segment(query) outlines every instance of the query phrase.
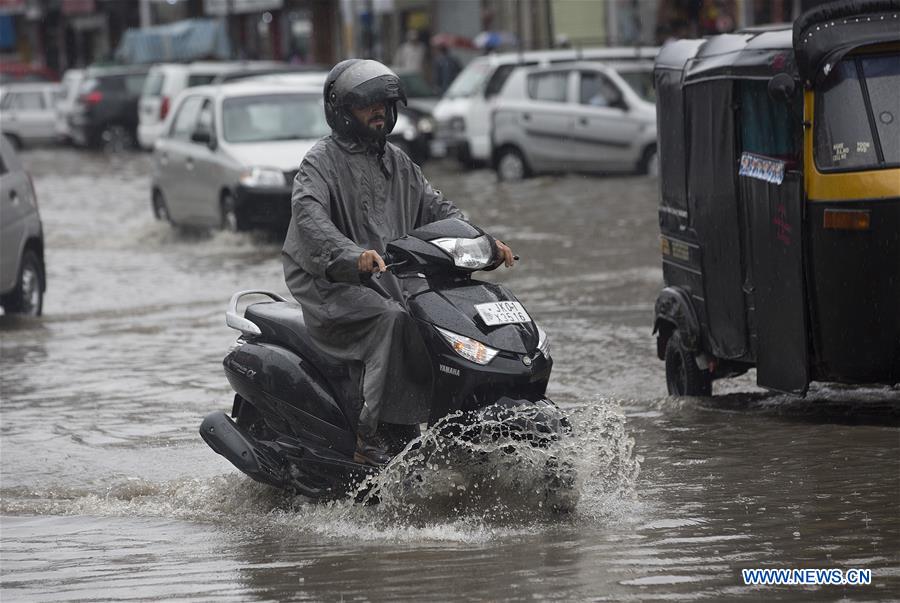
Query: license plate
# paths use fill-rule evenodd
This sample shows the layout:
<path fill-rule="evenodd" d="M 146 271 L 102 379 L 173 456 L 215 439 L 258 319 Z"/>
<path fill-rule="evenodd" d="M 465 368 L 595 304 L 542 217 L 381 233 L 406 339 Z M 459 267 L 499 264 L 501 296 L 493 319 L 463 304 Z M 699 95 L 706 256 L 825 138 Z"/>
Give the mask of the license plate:
<path fill-rule="evenodd" d="M 478 304 L 474 306 L 479 315 L 487 326 L 520 323 L 527 323 L 532 321 L 520 302 L 503 301 Z"/>

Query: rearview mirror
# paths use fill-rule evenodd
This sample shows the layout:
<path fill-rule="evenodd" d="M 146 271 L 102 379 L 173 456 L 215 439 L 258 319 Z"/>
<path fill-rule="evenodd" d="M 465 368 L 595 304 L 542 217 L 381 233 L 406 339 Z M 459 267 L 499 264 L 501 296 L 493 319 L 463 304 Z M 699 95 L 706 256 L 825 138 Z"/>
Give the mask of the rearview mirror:
<path fill-rule="evenodd" d="M 191 141 L 196 143 L 205 144 L 212 150 L 216 149 L 217 143 L 216 138 L 207 130 L 195 130 L 191 136 Z"/>
<path fill-rule="evenodd" d="M 768 94 L 771 99 L 777 102 L 783 102 L 788 103 L 794 95 L 796 84 L 793 77 L 786 73 L 778 73 L 769 80 L 767 87 Z"/>

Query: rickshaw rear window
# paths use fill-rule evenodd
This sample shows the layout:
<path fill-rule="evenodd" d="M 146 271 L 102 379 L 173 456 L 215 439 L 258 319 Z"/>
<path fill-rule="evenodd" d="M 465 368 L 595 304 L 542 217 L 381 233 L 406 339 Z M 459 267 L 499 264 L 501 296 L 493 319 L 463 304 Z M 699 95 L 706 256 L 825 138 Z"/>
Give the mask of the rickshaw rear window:
<path fill-rule="evenodd" d="M 768 93 L 766 81 L 746 80 L 740 82 L 741 120 L 741 130 L 742 150 L 786 160 L 797 159 L 799 155 L 800 142 L 797 134 L 800 130 L 799 120 L 795 116 L 802 114 L 802 107 L 799 95 L 793 100 L 794 106 L 772 100 Z"/>
<path fill-rule="evenodd" d="M 883 56 L 864 58 L 860 61 L 868 90 L 873 115 L 879 140 L 884 156 L 885 164 L 900 164 L 900 55 Z"/>
<path fill-rule="evenodd" d="M 900 164 L 900 97 L 896 94 L 900 86 L 900 54 L 849 58 L 837 64 L 816 98 L 815 135 L 815 157 L 817 166 L 822 170 L 861 169 L 876 169 Z"/>

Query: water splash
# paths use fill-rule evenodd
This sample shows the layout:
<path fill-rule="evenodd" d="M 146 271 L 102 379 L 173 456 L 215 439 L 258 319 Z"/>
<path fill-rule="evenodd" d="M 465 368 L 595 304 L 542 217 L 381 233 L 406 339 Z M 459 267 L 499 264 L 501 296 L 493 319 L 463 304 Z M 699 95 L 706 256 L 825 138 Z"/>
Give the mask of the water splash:
<path fill-rule="evenodd" d="M 114 477 L 104 491 L 19 489 L 3 489 L 0 507 L 3 513 L 143 517 L 160 517 L 214 523 L 232 523 L 238 517 L 244 524 L 333 538 L 369 540 L 483 542 L 513 534 L 533 533 L 563 522 L 603 522 L 630 515 L 636 501 L 635 487 L 641 459 L 633 454 L 634 440 L 626 430 L 624 413 L 614 401 L 602 400 L 592 404 L 565 409 L 572 433 L 554 440 L 527 423 L 535 416 L 520 412 L 487 419 L 460 431 L 451 440 L 438 433 L 452 422 L 443 420 L 412 443 L 378 475 L 359 488 L 358 495 L 365 505 L 348 498 L 319 504 L 254 482 L 240 474 L 174 481 L 161 484 L 135 478 Z M 543 446 L 534 446 L 526 437 L 545 439 Z"/>

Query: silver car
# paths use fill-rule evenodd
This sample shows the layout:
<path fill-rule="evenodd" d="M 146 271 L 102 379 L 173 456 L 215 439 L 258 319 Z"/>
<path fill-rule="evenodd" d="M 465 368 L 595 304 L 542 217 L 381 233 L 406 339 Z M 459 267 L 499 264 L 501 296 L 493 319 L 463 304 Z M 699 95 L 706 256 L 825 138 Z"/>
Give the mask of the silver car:
<path fill-rule="evenodd" d="M 302 84 L 293 83 L 244 81 L 216 86 L 189 88 L 178 97 L 154 147 L 154 172 L 152 182 L 152 203 L 156 217 L 176 225 L 226 228 L 235 231 L 256 227 L 286 228 L 290 217 L 290 196 L 293 179 L 306 152 L 323 136 L 330 134 L 323 110 L 320 77 L 314 83 Z"/>
<path fill-rule="evenodd" d="M 611 67 L 595 62 L 577 62 L 543 67 L 524 67 L 514 70 L 494 102 L 491 133 L 493 163 L 501 180 L 517 180 L 536 172 L 576 171 L 593 172 L 654 171 L 656 163 L 656 106 L 643 98 Z"/>
<path fill-rule="evenodd" d="M 3 135 L 19 148 L 28 143 L 53 141 L 57 138 L 55 105 L 61 90 L 60 84 L 48 83 L 28 83 L 24 84 L 13 84 L 0 90 L 0 111 L 2 118 L 0 125 Z"/>
<path fill-rule="evenodd" d="M 0 138 L 0 303 L 6 313 L 18 313 L 36 316 L 41 314 L 46 285 L 43 232 L 35 194 L 30 177 L 24 169 L 18 156 L 10 143 L 4 138 Z"/>

